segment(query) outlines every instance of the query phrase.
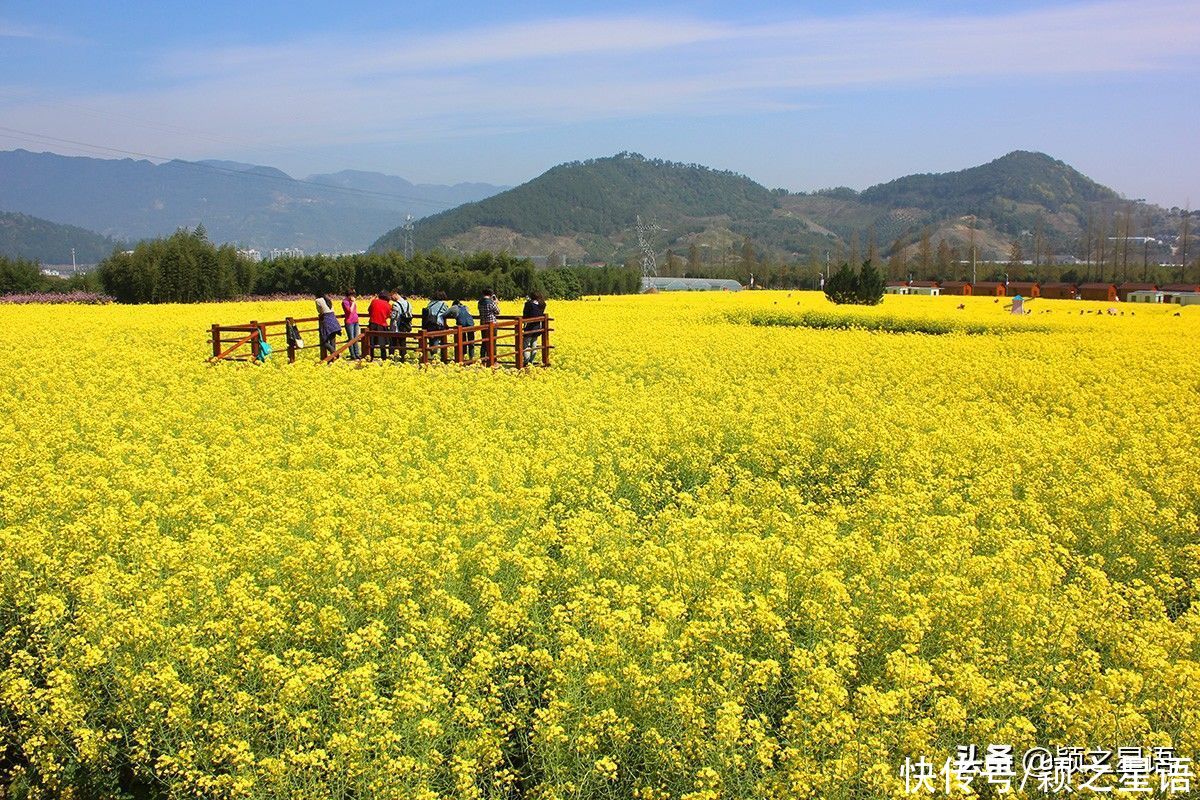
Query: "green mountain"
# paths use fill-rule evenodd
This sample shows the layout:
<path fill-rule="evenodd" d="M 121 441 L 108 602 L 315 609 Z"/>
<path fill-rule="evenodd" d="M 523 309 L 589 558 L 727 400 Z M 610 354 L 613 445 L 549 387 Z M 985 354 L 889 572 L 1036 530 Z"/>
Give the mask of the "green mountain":
<path fill-rule="evenodd" d="M 843 188 L 805 194 L 769 190 L 744 176 L 695 165 L 653 160 L 634 154 L 563 164 L 514 189 L 425 218 L 414 226 L 414 246 L 419 250 L 441 249 L 457 253 L 489 248 L 537 258 L 555 254 L 573 261 L 615 261 L 637 253 L 636 216 L 662 226 L 651 243 L 660 255 L 669 249 L 682 258 L 694 244 L 706 255 L 735 252 L 747 236 L 758 251 L 784 261 L 806 258 L 815 252 L 848 250 L 856 239 L 863 253 L 872 239 L 883 253 L 894 241 L 913 242 L 925 231 L 958 247 L 973 235 L 984 257 L 1006 258 L 1010 241 L 1039 230 L 1057 250 L 1070 251 L 1091 217 L 1111 217 L 1115 209 L 1127 203 L 1114 191 L 1095 182 L 1064 163 L 1041 153 L 1017 151 L 980 166 L 950 173 L 907 176 L 860 191 Z M 398 227 L 376 240 L 373 251 L 403 247 L 403 231 Z M 1138 213 L 1166 225 L 1164 211 L 1146 205 Z"/>
<path fill-rule="evenodd" d="M 414 246 L 420 250 L 440 248 L 451 250 L 504 249 L 524 255 L 546 255 L 552 251 L 573 259 L 609 260 L 633 252 L 636 246 L 635 221 L 639 216 L 664 228 L 655 235 L 656 243 L 709 239 L 711 244 L 733 241 L 767 224 L 778 210 L 779 196 L 744 176 L 695 165 L 647 159 L 637 154 L 622 153 L 613 157 L 563 164 L 520 186 L 478 202 L 470 203 L 419 221 L 414 228 Z M 402 247 L 403 231 L 395 228 L 372 245 L 375 251 Z"/>
<path fill-rule="evenodd" d="M 56 223 L 19 213 L 0 212 L 0 256 L 37 261 L 43 264 L 71 264 L 73 247 L 76 261 L 80 265 L 94 264 L 111 254 L 121 243 L 106 236 L 75 226 Z"/>

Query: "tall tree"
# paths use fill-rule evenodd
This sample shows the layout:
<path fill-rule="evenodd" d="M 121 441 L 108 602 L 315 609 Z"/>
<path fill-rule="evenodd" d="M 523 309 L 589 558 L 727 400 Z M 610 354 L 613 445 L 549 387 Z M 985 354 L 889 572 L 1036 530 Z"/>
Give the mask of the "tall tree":
<path fill-rule="evenodd" d="M 1132 227 L 1132 204 L 1126 203 L 1123 211 L 1120 237 L 1121 251 L 1121 261 L 1122 281 L 1128 280 L 1128 269 L 1129 249 Z"/>
<path fill-rule="evenodd" d="M 690 276 L 695 277 L 699 276 L 701 269 L 701 265 L 699 249 L 695 242 L 690 244 L 688 252 L 687 268 Z"/>
<path fill-rule="evenodd" d="M 1036 275 L 1040 278 L 1042 273 L 1042 269 L 1046 261 L 1046 240 L 1044 230 L 1044 223 L 1040 214 L 1039 214 L 1035 228 L 1033 242 L 1033 269 Z"/>
<path fill-rule="evenodd" d="M 907 249 L 902 239 L 897 238 L 892 246 L 888 262 L 888 277 L 893 280 L 900 280 L 904 279 L 907 268 Z"/>
<path fill-rule="evenodd" d="M 1179 266 L 1178 279 L 1180 283 L 1186 279 L 1187 258 L 1190 239 L 1190 219 L 1191 213 L 1190 207 L 1184 209 L 1181 220 L 1180 227 L 1180 231 L 1177 241 L 1177 248 L 1179 255 Z"/>
<path fill-rule="evenodd" d="M 757 265 L 757 259 L 755 249 L 748 235 L 744 237 L 741 249 L 741 260 L 743 269 L 748 271 L 754 269 Z"/>
<path fill-rule="evenodd" d="M 1088 213 L 1081 242 L 1082 246 L 1082 255 L 1085 261 L 1085 282 L 1090 281 L 1092 276 L 1092 270 L 1093 242 L 1095 226 L 1095 213 L 1093 209 L 1089 207 Z"/>
<path fill-rule="evenodd" d="M 975 216 L 970 216 L 969 239 L 969 250 L 968 257 L 970 261 L 972 269 L 971 278 L 972 282 L 976 280 L 975 269 L 978 257 L 977 234 L 977 227 L 976 229 L 977 220 Z"/>
<path fill-rule="evenodd" d="M 938 278 L 945 279 L 951 276 L 953 268 L 951 248 L 946 239 L 942 236 L 937 249 L 936 262 Z"/>
<path fill-rule="evenodd" d="M 932 255 L 931 236 L 930 230 L 927 226 L 923 231 L 920 239 L 918 253 L 918 260 L 921 278 L 927 278 L 930 274 L 933 259 Z"/>
<path fill-rule="evenodd" d="M 1008 266 L 1009 272 L 1015 275 L 1023 271 L 1023 266 L 1024 254 L 1019 239 L 1015 239 L 1010 243 Z"/>

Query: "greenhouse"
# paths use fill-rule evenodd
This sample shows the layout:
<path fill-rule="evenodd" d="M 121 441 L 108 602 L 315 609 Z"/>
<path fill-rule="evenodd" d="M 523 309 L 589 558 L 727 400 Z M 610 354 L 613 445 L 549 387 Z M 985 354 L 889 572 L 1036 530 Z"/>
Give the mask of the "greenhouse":
<path fill-rule="evenodd" d="M 642 277 L 642 292 L 674 291 L 739 291 L 744 287 L 735 280 L 728 279 L 688 278 L 668 277 Z"/>

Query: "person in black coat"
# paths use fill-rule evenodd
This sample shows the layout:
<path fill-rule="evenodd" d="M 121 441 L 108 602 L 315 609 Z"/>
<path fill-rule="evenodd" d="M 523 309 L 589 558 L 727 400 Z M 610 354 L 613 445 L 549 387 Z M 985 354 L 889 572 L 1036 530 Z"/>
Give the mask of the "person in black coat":
<path fill-rule="evenodd" d="M 524 321 L 524 364 L 532 363 L 535 350 L 539 341 L 544 335 L 543 331 L 545 323 L 539 318 L 537 321 Z M 532 317 L 537 318 L 544 317 L 546 313 L 546 300 L 544 294 L 535 291 L 528 294 L 521 316 L 527 320 Z"/>

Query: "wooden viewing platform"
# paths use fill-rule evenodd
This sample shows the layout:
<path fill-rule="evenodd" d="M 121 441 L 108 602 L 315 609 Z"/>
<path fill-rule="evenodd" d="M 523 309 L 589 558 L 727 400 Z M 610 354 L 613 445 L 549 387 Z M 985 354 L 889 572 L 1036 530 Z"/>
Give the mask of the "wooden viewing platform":
<path fill-rule="evenodd" d="M 319 351 L 319 363 L 330 364 L 343 357 L 353 344 L 359 344 L 364 360 L 373 360 L 372 344 L 376 350 L 381 346 L 391 351 L 380 360 L 426 364 L 433 360 L 464 365 L 477 364 L 522 368 L 535 365 L 550 367 L 552 316 L 527 317 L 500 315 L 497 322 L 468 326 L 449 324 L 446 329 L 422 331 L 420 318 L 414 316 L 410 332 L 370 331 L 364 323 L 359 335 L 351 339 L 341 340 L 333 351 L 328 351 L 318 329 L 319 317 L 288 318 L 266 322 L 254 321 L 241 325 L 212 324 L 210 335 L 212 354 L 208 361 L 254 361 L 260 357 L 260 343 L 278 339 L 286 340 L 286 348 L 281 350 L 272 345 L 272 352 L 286 352 L 289 363 L 294 363 L 301 352 Z M 290 324 L 306 342 L 302 349 L 286 335 Z M 531 348 L 533 357 L 527 362 L 525 353 L 530 339 L 536 339 Z M 344 329 L 344 315 L 338 315 Z"/>

